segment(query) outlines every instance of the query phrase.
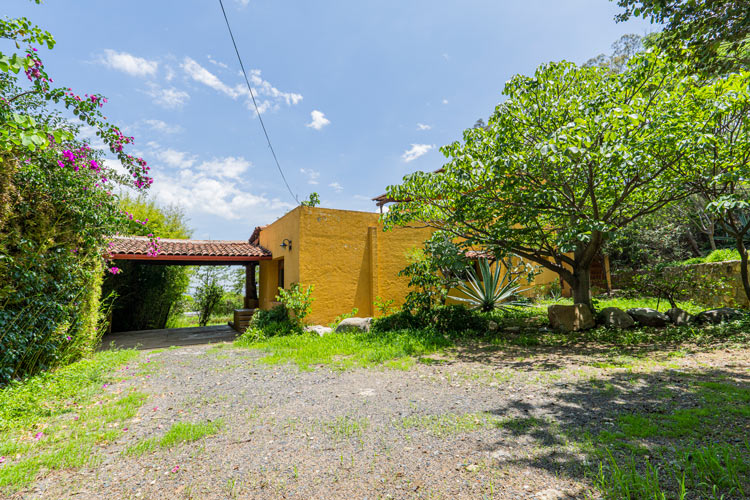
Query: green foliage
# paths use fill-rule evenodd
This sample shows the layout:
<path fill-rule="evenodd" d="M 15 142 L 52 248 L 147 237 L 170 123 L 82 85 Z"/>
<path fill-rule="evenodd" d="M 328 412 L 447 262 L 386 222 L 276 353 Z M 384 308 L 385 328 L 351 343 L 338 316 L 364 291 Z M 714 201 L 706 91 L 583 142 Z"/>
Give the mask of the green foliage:
<path fill-rule="evenodd" d="M 281 304 L 267 310 L 258 309 L 251 318 L 250 327 L 246 333 L 246 337 L 254 339 L 265 337 L 271 337 L 279 335 L 286 335 L 294 333 L 301 333 L 302 329 L 300 323 L 296 321 L 292 321 L 285 305 Z"/>
<path fill-rule="evenodd" d="M 220 281 L 220 274 L 215 267 L 209 266 L 204 266 L 198 272 L 198 285 L 195 292 L 194 299 L 194 303 L 198 309 L 199 317 L 198 322 L 200 326 L 206 326 L 210 317 L 217 308 L 224 294 L 224 290 Z"/>
<path fill-rule="evenodd" d="M 318 193 L 316 192 L 312 192 L 307 200 L 303 200 L 300 204 L 302 206 L 317 207 L 320 203 L 320 198 Z"/>
<path fill-rule="evenodd" d="M 700 96 L 748 93 L 734 86 L 731 90 L 722 86 L 702 89 L 676 65 L 650 50 L 631 57 L 626 70 L 617 74 L 601 68 L 581 68 L 565 61 L 540 66 L 532 77 L 517 75 L 507 82 L 504 93 L 508 98 L 497 106 L 486 127 L 465 130 L 463 140 L 441 148 L 448 161 L 438 173 L 417 172 L 405 177 L 401 185 L 388 187 L 387 196 L 397 201 L 383 217 L 387 228 L 419 221 L 465 239 L 466 245 L 483 247 L 501 259 L 512 254 L 552 270 L 572 286 L 576 302 L 590 303 L 589 278 L 591 264 L 606 241 L 615 233 L 641 217 L 661 210 L 665 205 L 689 195 L 686 180 L 710 134 L 698 124 L 713 119 L 697 106 L 687 105 Z"/>
<path fill-rule="evenodd" d="M 312 295 L 314 287 L 312 284 L 305 289 L 300 283 L 292 283 L 288 290 L 281 288 L 278 289 L 278 294 L 275 298 L 284 305 L 286 309 L 290 314 L 290 320 L 301 325 L 304 324 L 304 318 L 310 313 L 314 299 Z"/>
<path fill-rule="evenodd" d="M 697 257 L 689 259 L 676 263 L 676 265 L 688 265 L 706 263 L 722 262 L 731 261 L 736 261 L 740 260 L 739 252 L 735 249 L 718 249 L 711 252 L 707 255 L 703 257 Z"/>
<path fill-rule="evenodd" d="M 377 295 L 373 303 L 380 316 L 389 315 L 395 313 L 398 309 L 394 304 L 396 300 L 392 299 L 385 299 Z"/>
<path fill-rule="evenodd" d="M 371 328 L 373 332 L 381 332 L 432 329 L 443 334 L 459 335 L 463 334 L 476 335 L 484 335 L 487 331 L 488 320 L 485 316 L 459 305 L 438 306 L 430 310 L 413 312 L 407 309 L 403 309 L 393 314 L 374 319 Z"/>
<path fill-rule="evenodd" d="M 425 243 L 423 250 L 416 250 L 407 255 L 409 262 L 406 268 L 399 272 L 399 276 L 405 276 L 409 278 L 408 285 L 410 289 L 405 299 L 404 308 L 416 313 L 430 310 L 440 305 L 444 305 L 449 290 L 461 281 L 470 265 L 461 246 L 453 242 L 450 233 L 443 231 L 437 231 Z"/>
<path fill-rule="evenodd" d="M 529 304 L 525 301 L 519 300 L 517 293 L 519 289 L 518 280 L 514 278 L 507 272 L 501 276 L 501 265 L 497 263 L 493 272 L 487 259 L 481 258 L 479 262 L 480 275 L 478 276 L 473 269 L 468 272 L 468 284 L 459 284 L 457 290 L 464 293 L 467 297 L 457 296 L 451 296 L 452 299 L 468 304 L 471 309 L 478 309 L 483 312 L 489 312 L 496 309 L 506 309 L 514 307 L 523 307 Z"/>
<path fill-rule="evenodd" d="M 97 94 L 78 97 L 66 87 L 54 88 L 36 46 L 54 48 L 54 38 L 25 18 L 12 19 L 4 18 L 0 20 L 0 37 L 8 41 L 3 48 L 22 52 L 0 52 L 0 385 L 17 378 L 70 361 L 92 350 L 98 340 L 99 278 L 108 235 L 125 232 L 130 223 L 119 211 L 112 180 L 142 189 L 151 183 L 145 161 L 128 154 L 125 148 L 133 139 L 123 135 L 117 127 L 108 123 L 99 109 L 107 100 Z M 93 149 L 78 137 L 79 127 L 90 125 L 128 172 L 126 177 L 106 167 L 101 151 Z M 59 111 L 63 107 L 75 115 L 81 126 L 67 121 Z"/>
<path fill-rule="evenodd" d="M 747 19 L 747 2 L 743 0 L 616 0 L 619 6 L 626 10 L 617 16 L 617 21 L 625 21 L 632 17 L 641 17 L 655 23 L 663 25 L 663 31 L 656 36 L 653 43 L 674 58 L 688 60 L 692 68 L 709 74 L 722 73 L 744 67 L 750 66 L 750 24 Z"/>

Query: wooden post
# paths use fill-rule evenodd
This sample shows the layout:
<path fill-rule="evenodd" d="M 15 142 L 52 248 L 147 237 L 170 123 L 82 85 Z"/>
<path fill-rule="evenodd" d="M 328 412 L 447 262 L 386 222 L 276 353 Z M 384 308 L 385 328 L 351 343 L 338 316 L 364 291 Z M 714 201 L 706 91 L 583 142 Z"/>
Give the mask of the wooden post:
<path fill-rule="evenodd" d="M 246 309 L 258 308 L 258 296 L 255 278 L 257 262 L 253 262 L 245 265 L 246 271 L 246 286 L 245 303 L 244 305 Z"/>

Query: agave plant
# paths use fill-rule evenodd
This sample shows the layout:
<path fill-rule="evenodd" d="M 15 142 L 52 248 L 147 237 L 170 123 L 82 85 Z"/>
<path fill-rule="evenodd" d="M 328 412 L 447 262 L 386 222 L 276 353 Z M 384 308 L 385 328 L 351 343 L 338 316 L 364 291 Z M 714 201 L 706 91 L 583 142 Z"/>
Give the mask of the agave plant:
<path fill-rule="evenodd" d="M 456 288 L 464 293 L 466 297 L 449 296 L 450 298 L 468 304 L 470 309 L 479 309 L 485 313 L 496 309 L 507 310 L 513 307 L 523 307 L 529 304 L 520 300 L 517 295 L 519 287 L 517 278 L 513 278 L 506 272 L 501 277 L 499 264 L 492 272 L 489 262 L 485 259 L 479 259 L 479 277 L 472 268 L 468 274 L 468 283 L 461 284 Z"/>

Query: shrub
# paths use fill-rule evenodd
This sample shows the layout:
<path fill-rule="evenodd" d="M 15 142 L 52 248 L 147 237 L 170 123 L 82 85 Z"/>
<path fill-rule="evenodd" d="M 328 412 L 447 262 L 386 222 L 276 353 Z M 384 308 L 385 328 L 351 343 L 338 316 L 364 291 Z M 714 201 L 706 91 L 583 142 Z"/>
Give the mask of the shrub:
<path fill-rule="evenodd" d="M 309 285 L 305 290 L 302 285 L 298 283 L 292 283 L 288 291 L 280 287 L 276 299 L 284 305 L 287 311 L 291 314 L 289 319 L 300 324 L 304 324 L 304 319 L 310 312 L 314 298 L 312 297 L 313 285 Z"/>
<path fill-rule="evenodd" d="M 249 330 L 256 330 L 251 334 L 257 336 L 257 332 L 262 332 L 262 336 L 269 337 L 294 333 L 301 333 L 302 329 L 299 323 L 291 320 L 287 308 L 282 304 L 267 310 L 257 310 L 252 317 Z"/>
<path fill-rule="evenodd" d="M 371 330 L 380 333 L 405 330 L 421 330 L 431 328 L 441 333 L 452 334 L 468 333 L 477 335 L 481 335 L 487 331 L 488 319 L 483 315 L 459 305 L 450 305 L 435 308 L 430 311 L 423 311 L 415 313 L 405 309 L 390 315 L 374 319 Z"/>
<path fill-rule="evenodd" d="M 199 313 L 199 326 L 206 326 L 210 317 L 218 306 L 224 294 L 223 288 L 219 282 L 219 276 L 212 267 L 205 267 L 199 273 L 199 286 L 197 287 L 194 299 Z"/>
<path fill-rule="evenodd" d="M 431 322 L 438 331 L 444 333 L 456 333 L 469 332 L 477 334 L 482 334 L 488 330 L 488 321 L 486 317 L 476 312 L 472 311 L 461 305 L 450 305 L 444 307 L 438 308 L 431 313 Z"/>

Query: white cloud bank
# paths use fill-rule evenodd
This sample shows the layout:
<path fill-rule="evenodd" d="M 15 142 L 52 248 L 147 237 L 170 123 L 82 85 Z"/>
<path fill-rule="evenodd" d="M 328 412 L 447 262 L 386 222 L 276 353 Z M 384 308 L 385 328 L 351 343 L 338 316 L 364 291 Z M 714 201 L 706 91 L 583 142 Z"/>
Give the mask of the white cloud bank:
<path fill-rule="evenodd" d="M 305 125 L 316 130 L 320 130 L 327 125 L 328 125 L 332 122 L 326 118 L 324 113 L 318 110 L 311 111 L 311 122 Z"/>
<path fill-rule="evenodd" d="M 417 123 L 417 130 L 423 131 L 430 130 L 432 127 L 430 125 L 419 123 Z"/>
<path fill-rule="evenodd" d="M 401 158 L 407 163 L 417 159 L 427 153 L 435 147 L 434 145 L 420 144 L 412 144 L 410 149 L 404 152 Z"/>
<path fill-rule="evenodd" d="M 149 82 L 148 89 L 144 92 L 151 97 L 156 105 L 168 109 L 175 109 L 180 108 L 185 105 L 190 98 L 190 96 L 187 92 L 178 89 L 174 87 L 164 88 L 152 82 Z"/>
<path fill-rule="evenodd" d="M 100 58 L 100 62 L 106 66 L 126 73 L 132 76 L 154 76 L 158 68 L 158 62 L 135 56 L 126 52 L 119 52 L 109 49 L 104 49 L 104 55 Z"/>
<path fill-rule="evenodd" d="M 304 97 L 300 94 L 281 91 L 262 78 L 260 70 L 253 69 L 248 76 L 258 103 L 259 113 L 277 109 L 282 103 L 290 106 L 298 104 Z M 235 100 L 241 97 L 245 97 L 248 108 L 252 109 L 252 104 L 247 86 L 241 83 L 234 86 L 227 85 L 217 76 L 191 58 L 185 57 L 181 66 L 184 72 L 195 81 L 207 86 Z"/>
<path fill-rule="evenodd" d="M 301 168 L 299 172 L 308 177 L 308 184 L 315 185 L 319 184 L 317 179 L 318 179 L 320 175 L 320 172 L 312 169 L 307 169 Z"/>
<path fill-rule="evenodd" d="M 338 193 L 343 191 L 344 188 L 343 187 L 340 183 L 336 182 L 333 182 L 328 185 L 328 186 Z"/>

